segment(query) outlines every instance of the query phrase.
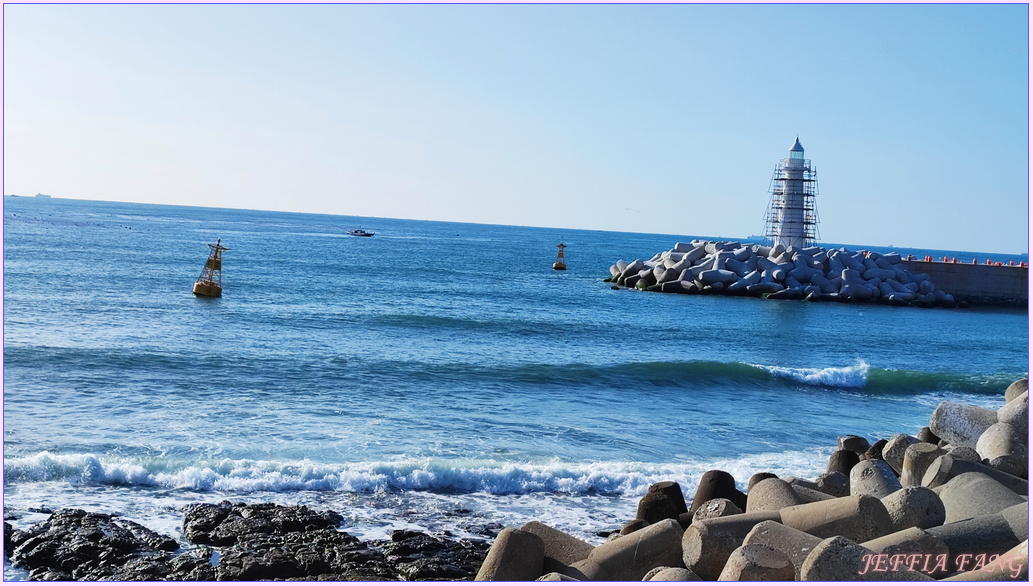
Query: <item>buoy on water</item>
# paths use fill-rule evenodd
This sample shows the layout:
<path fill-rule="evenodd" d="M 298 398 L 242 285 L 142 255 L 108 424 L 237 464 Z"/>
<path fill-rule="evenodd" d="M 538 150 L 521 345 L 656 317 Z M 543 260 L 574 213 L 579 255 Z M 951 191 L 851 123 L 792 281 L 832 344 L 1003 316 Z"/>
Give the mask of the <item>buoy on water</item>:
<path fill-rule="evenodd" d="M 558 249 L 558 255 L 556 260 L 553 265 L 553 270 L 566 270 L 567 268 L 564 259 L 564 250 L 567 246 L 561 241 L 561 243 L 557 245 Z"/>
<path fill-rule="evenodd" d="M 210 255 L 207 260 L 201 274 L 193 286 L 193 293 L 198 296 L 211 297 L 220 297 L 222 293 L 221 280 L 221 257 L 223 252 L 231 249 L 221 246 L 221 238 L 214 244 L 207 244 L 211 249 Z"/>

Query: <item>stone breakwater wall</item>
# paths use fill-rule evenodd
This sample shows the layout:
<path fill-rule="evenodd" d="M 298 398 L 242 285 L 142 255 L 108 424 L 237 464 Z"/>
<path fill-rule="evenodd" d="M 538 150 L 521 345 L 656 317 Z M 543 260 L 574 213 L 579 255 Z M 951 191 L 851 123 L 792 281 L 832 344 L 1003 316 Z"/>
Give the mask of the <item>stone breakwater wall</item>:
<path fill-rule="evenodd" d="M 1003 264 L 980 264 L 948 262 L 935 260 L 904 260 L 902 264 L 914 273 L 925 273 L 941 287 L 951 293 L 959 303 L 965 302 L 974 305 L 988 305 L 1018 307 L 1028 306 L 1028 267 Z"/>
<path fill-rule="evenodd" d="M 670 250 L 659 253 L 648 260 L 618 261 L 610 267 L 608 281 L 624 287 L 674 293 L 761 296 L 771 299 L 803 299 L 814 301 L 876 302 L 894 305 L 911 305 L 923 307 L 955 307 L 957 303 L 953 295 L 937 288 L 927 273 L 913 273 L 897 253 L 882 254 L 868 251 L 853 252 L 843 248 L 831 251 L 817 246 L 801 249 L 698 240 L 687 243 L 678 243 Z"/>
<path fill-rule="evenodd" d="M 713 581 L 947 580 L 951 581 L 1028 580 L 1028 381 L 1016 381 L 1005 392 L 1005 404 L 996 410 L 943 401 L 916 437 L 903 433 L 871 443 L 861 436 L 841 436 L 824 472 L 814 480 L 758 472 L 749 479 L 744 493 L 729 472 L 714 469 L 702 475 L 693 499 L 687 501 L 677 482 L 654 483 L 640 501 L 635 518 L 597 547 L 537 521 L 500 531 L 475 579 L 498 581 Z"/>

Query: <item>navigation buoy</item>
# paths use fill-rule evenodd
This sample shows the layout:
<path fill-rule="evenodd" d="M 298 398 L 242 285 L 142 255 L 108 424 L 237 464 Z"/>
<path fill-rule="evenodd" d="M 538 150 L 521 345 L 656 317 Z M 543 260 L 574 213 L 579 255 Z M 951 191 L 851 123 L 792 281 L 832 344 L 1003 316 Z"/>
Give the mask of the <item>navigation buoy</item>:
<path fill-rule="evenodd" d="M 558 249 L 558 255 L 556 260 L 553 265 L 553 270 L 566 270 L 566 265 L 564 261 L 564 250 L 566 246 L 561 240 L 561 243 L 557 245 Z"/>
<path fill-rule="evenodd" d="M 207 244 L 212 249 L 201 274 L 193 287 L 194 295 L 209 297 L 220 297 L 222 293 L 221 280 L 221 257 L 223 252 L 231 249 L 221 246 L 221 238 L 214 244 Z"/>

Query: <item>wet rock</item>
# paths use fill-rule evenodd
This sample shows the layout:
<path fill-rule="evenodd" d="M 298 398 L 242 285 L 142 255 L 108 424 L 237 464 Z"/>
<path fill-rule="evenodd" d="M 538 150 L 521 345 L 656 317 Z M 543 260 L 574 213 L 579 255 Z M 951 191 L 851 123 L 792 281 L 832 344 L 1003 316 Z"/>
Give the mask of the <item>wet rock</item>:
<path fill-rule="evenodd" d="M 78 509 L 64 509 L 54 513 L 46 520 L 35 525 L 24 531 L 12 531 L 10 536 L 11 560 L 14 566 L 30 570 L 31 579 L 114 580 L 116 575 L 125 576 L 132 566 L 159 567 L 162 575 L 170 575 L 166 564 L 171 557 L 167 553 L 178 549 L 179 545 L 173 538 L 159 534 L 131 521 L 99 513 L 91 513 Z M 153 563 L 145 563 L 142 558 L 153 558 Z"/>

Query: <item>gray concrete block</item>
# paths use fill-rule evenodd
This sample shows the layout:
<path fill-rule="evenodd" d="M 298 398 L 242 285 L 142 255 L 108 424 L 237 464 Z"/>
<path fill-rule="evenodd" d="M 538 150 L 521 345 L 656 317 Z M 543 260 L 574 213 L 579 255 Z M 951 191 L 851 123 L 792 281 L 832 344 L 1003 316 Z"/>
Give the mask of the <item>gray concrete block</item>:
<path fill-rule="evenodd" d="M 543 573 L 561 572 L 568 566 L 576 562 L 587 558 L 595 546 L 573 536 L 537 521 L 531 521 L 521 526 L 520 530 L 536 535 L 542 540 L 544 548 L 543 553 L 544 557 L 543 568 Z"/>
<path fill-rule="evenodd" d="M 805 502 L 793 489 L 789 483 L 779 478 L 768 478 L 757 483 L 747 494 L 747 502 L 746 513 L 761 511 L 777 511 L 786 507 L 801 504 Z"/>
<path fill-rule="evenodd" d="M 680 485 L 676 482 L 664 481 L 653 484 L 649 487 L 646 494 L 640 499 L 636 519 L 642 519 L 651 524 L 663 519 L 677 519 L 679 515 L 688 511 Z"/>
<path fill-rule="evenodd" d="M 841 535 L 857 541 L 866 541 L 892 532 L 892 521 L 884 505 L 879 499 L 869 495 L 851 495 L 851 496 L 794 506 L 783 509 L 779 512 L 783 524 L 816 536 L 822 538 Z"/>
<path fill-rule="evenodd" d="M 996 411 L 980 407 L 945 401 L 934 410 L 931 417 L 929 427 L 936 435 L 955 446 L 965 446 L 974 448 L 979 437 L 990 425 L 997 422 L 997 415 Z"/>
<path fill-rule="evenodd" d="M 838 438 L 838 450 L 846 450 L 854 452 L 859 457 L 863 455 L 870 447 L 869 443 L 866 438 L 854 435 L 850 435 L 846 436 L 842 436 Z"/>
<path fill-rule="evenodd" d="M 981 458 L 986 461 L 991 461 L 1001 457 L 1010 456 L 1020 463 L 1028 463 L 1028 450 L 1027 446 L 1028 436 L 1027 425 L 1023 424 L 1021 428 L 1008 423 L 998 422 L 988 428 L 980 437 L 977 443 L 976 450 Z M 1023 477 L 1027 476 L 1027 469 L 1020 467 L 1018 476 Z M 1019 403 L 1018 399 L 1012 403 Z"/>
<path fill-rule="evenodd" d="M 835 536 L 824 540 L 818 544 L 804 562 L 801 572 L 801 580 L 808 581 L 922 581 L 933 580 L 928 576 L 906 568 L 894 570 L 889 563 L 888 558 L 884 558 L 855 542 L 842 536 Z"/>
<path fill-rule="evenodd" d="M 741 545 L 746 535 L 759 523 L 765 521 L 780 521 L 779 511 L 763 511 L 704 520 L 692 524 L 684 533 L 682 540 L 683 564 L 704 580 L 717 580 L 731 552 Z"/>
<path fill-rule="evenodd" d="M 922 485 L 934 489 L 945 484 L 954 477 L 967 472 L 979 472 L 991 477 L 1019 495 L 1026 496 L 1028 492 L 1028 484 L 1026 480 L 1010 475 L 978 462 L 958 459 L 946 454 L 939 457 L 929 466 L 922 480 Z"/>
<path fill-rule="evenodd" d="M 916 527 L 912 527 L 860 544 L 878 554 L 883 554 L 891 559 L 895 556 L 919 556 L 911 561 L 909 569 L 921 571 L 934 578 L 941 578 L 948 574 L 947 564 L 937 565 L 936 560 L 947 560 L 950 552 L 946 544 L 922 529 Z"/>
<path fill-rule="evenodd" d="M 540 537 L 532 533 L 511 528 L 505 528 L 497 536 L 490 549 L 475 578 L 476 581 L 532 581 L 544 574 L 544 544 Z"/>
<path fill-rule="evenodd" d="M 774 521 L 765 521 L 756 525 L 746 536 L 743 541 L 743 545 L 760 544 L 774 548 L 785 554 L 794 567 L 794 580 L 800 580 L 800 572 L 803 562 L 817 544 L 821 542 L 822 539 Z"/>
<path fill-rule="evenodd" d="M 796 579 L 794 567 L 787 556 L 780 551 L 766 545 L 754 543 L 741 546 L 731 553 L 718 579 L 720 581 L 788 581 Z"/>
<path fill-rule="evenodd" d="M 850 495 L 870 495 L 878 498 L 882 498 L 900 489 L 901 485 L 893 471 L 885 461 L 881 460 L 870 459 L 861 461 L 850 471 Z"/>
<path fill-rule="evenodd" d="M 605 543 L 594 548 L 585 561 L 592 562 L 598 566 L 598 572 L 591 579 L 613 581 L 639 581 L 650 570 L 658 566 L 677 566 L 682 560 L 682 539 L 683 531 L 677 521 L 670 519 L 665 519 L 633 533 Z"/>
<path fill-rule="evenodd" d="M 1028 390 L 998 409 L 998 422 L 1014 425 L 1024 435 L 1028 435 L 1028 423 L 1029 419 L 1028 408 Z"/>
<path fill-rule="evenodd" d="M 925 472 L 935 459 L 946 452 L 943 449 L 931 443 L 921 442 L 910 445 L 905 449 L 900 480 L 902 487 L 921 485 Z"/>
<path fill-rule="evenodd" d="M 1011 383 L 1005 392 L 1005 398 L 1006 402 L 1010 402 L 1024 393 L 1028 393 L 1028 379 L 1021 379 Z"/>
<path fill-rule="evenodd" d="M 834 472 L 827 472 L 819 476 L 816 481 L 819 490 L 824 493 L 837 498 L 849 495 L 849 475 L 841 472 L 836 471 Z"/>
<path fill-rule="evenodd" d="M 536 581 L 580 581 L 577 579 L 569 576 L 558 572 L 551 572 L 538 578 Z"/>
<path fill-rule="evenodd" d="M 681 567 L 665 567 L 656 567 L 643 577 L 643 581 L 656 581 L 673 582 L 696 581 L 702 580 L 689 569 Z"/>
<path fill-rule="evenodd" d="M 701 478 L 691 505 L 689 509 L 689 514 L 694 514 L 697 508 L 706 502 L 714 498 L 726 498 L 734 503 L 742 510 L 746 510 L 746 495 L 737 489 L 734 478 L 729 473 L 719 470 L 709 470 Z"/>
<path fill-rule="evenodd" d="M 943 580 L 948 581 L 962 581 L 966 582 L 985 581 L 1029 581 L 1028 571 L 1029 563 L 1029 545 L 1027 540 L 1001 555 L 996 559 L 988 562 L 979 568 L 955 574 Z"/>
<path fill-rule="evenodd" d="M 826 471 L 829 473 L 835 472 L 839 472 L 849 476 L 851 470 L 860 460 L 859 454 L 851 450 L 845 450 L 841 449 L 836 451 L 830 456 Z"/>
<path fill-rule="evenodd" d="M 905 452 L 908 447 L 919 442 L 918 438 L 905 434 L 896 434 L 888 440 L 882 451 L 882 457 L 898 476 L 902 475 Z"/>
<path fill-rule="evenodd" d="M 946 509 L 941 497 L 930 489 L 921 486 L 903 487 L 903 488 L 881 499 L 892 521 L 893 531 L 900 531 L 911 527 L 926 528 L 941 525 L 946 521 Z"/>
<path fill-rule="evenodd" d="M 729 500 L 724 498 L 719 498 L 708 501 L 698 508 L 692 518 L 692 524 L 705 519 L 716 518 L 744 513 L 736 505 Z"/>
<path fill-rule="evenodd" d="M 1003 554 L 1021 542 L 1012 526 L 1002 514 L 986 515 L 926 529 L 929 534 L 945 543 L 950 551 L 948 568 L 950 572 L 958 571 L 959 561 L 970 560 L 982 555 L 987 559 L 992 555 Z M 969 569 L 962 566 L 961 571 Z M 970 556 L 963 559 L 959 556 Z"/>
<path fill-rule="evenodd" d="M 954 477 L 945 484 L 939 494 L 946 510 L 945 522 L 949 523 L 1000 512 L 1009 507 L 1025 502 L 1022 497 L 987 475 L 977 472 L 967 472 Z"/>

